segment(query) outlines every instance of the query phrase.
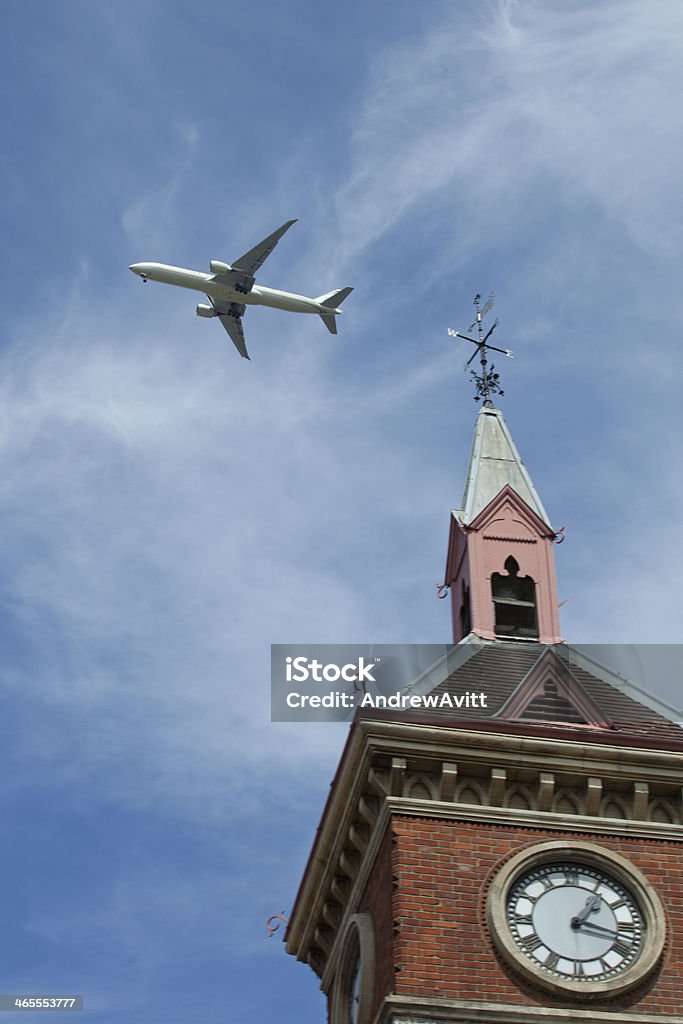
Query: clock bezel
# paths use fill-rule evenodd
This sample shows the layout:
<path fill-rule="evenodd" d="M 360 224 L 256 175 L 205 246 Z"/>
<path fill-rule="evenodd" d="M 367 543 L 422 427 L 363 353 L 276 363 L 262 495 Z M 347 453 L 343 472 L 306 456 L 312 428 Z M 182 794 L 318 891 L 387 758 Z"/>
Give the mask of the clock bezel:
<path fill-rule="evenodd" d="M 545 990 L 588 1000 L 628 991 L 643 981 L 659 962 L 666 939 L 666 927 L 663 907 L 654 889 L 639 869 L 621 856 L 594 843 L 576 840 L 569 842 L 549 842 L 518 852 L 502 866 L 491 883 L 486 900 L 486 922 L 492 941 L 504 960 L 528 981 Z M 643 935 L 639 951 L 635 959 L 612 978 L 578 980 L 551 974 L 524 954 L 515 940 L 508 922 L 507 905 L 512 888 L 523 876 L 537 868 L 553 864 L 571 863 L 601 871 L 626 888 L 633 898 L 641 915 Z"/>

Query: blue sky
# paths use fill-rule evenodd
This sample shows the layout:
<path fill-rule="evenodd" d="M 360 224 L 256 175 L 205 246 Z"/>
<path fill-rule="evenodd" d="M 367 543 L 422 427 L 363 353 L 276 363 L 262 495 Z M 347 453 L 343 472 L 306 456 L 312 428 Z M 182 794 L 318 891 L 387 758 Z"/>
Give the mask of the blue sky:
<path fill-rule="evenodd" d="M 446 331 L 469 326 L 474 292 L 495 290 L 499 338 L 516 353 L 504 366 L 504 415 L 555 526 L 568 526 L 557 560 L 564 637 L 584 643 L 676 643 L 680 638 L 682 224 L 680 211 L 683 9 L 677 2 L 427 3 L 190 3 L 173 0 L 9 0 L 3 5 L 1 219 L 6 259 L 0 279 L 0 507 L 2 691 L 2 901 L 5 922 L 0 990 L 83 992 L 93 1021 L 156 1023 L 325 1019 L 315 976 L 264 934 L 265 917 L 290 908 L 346 728 L 269 723 L 270 643 L 443 642 L 449 638 L 447 603 L 434 599 L 443 569 L 450 508 L 459 504 L 476 408 L 463 367 L 467 353 Z M 252 363 L 241 360 L 218 325 L 195 318 L 193 295 L 133 278 L 127 265 L 150 259 L 204 269 L 211 258 L 230 261 L 290 217 L 300 218 L 259 276 L 262 283 L 312 295 L 353 284 L 336 339 L 316 319 L 253 308 L 244 319 Z M 655 674 L 648 687 L 677 704 L 676 681 Z"/>

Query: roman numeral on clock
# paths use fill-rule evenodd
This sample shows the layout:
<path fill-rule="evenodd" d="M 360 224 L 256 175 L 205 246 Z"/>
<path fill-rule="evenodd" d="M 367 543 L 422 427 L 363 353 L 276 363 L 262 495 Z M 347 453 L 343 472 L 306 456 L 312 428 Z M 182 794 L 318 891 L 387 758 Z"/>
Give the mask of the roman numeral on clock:
<path fill-rule="evenodd" d="M 520 940 L 524 949 L 529 952 L 533 952 L 544 944 L 542 942 L 538 936 L 534 934 Z"/>
<path fill-rule="evenodd" d="M 627 956 L 632 952 L 633 940 L 627 936 L 618 936 L 611 948 L 622 957 Z"/>

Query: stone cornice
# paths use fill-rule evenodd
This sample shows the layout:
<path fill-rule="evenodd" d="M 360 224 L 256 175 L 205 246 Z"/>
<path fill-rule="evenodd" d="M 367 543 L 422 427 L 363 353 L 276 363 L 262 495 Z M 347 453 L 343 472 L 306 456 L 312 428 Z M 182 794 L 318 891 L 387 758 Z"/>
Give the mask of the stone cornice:
<path fill-rule="evenodd" d="M 538 828 L 548 832 L 556 831 L 654 839 L 661 841 L 683 842 L 683 829 L 681 825 L 606 818 L 598 818 L 585 815 L 566 815 L 561 813 L 528 811 L 523 809 L 487 806 L 456 805 L 437 801 L 416 800 L 408 798 L 387 798 L 385 806 L 389 814 L 460 821 L 481 824 L 517 825 L 521 828 Z"/>
<path fill-rule="evenodd" d="M 371 754 L 361 730 L 353 728 L 318 830 L 286 935 L 287 951 L 304 960 L 309 960 L 303 947 L 313 914 L 313 904 L 322 887 L 330 880 L 330 864 L 338 860 L 349 830 L 349 818 L 353 813 L 367 784 Z"/>
<path fill-rule="evenodd" d="M 488 728 L 444 727 L 431 723 L 416 723 L 375 719 L 358 721 L 357 727 L 374 747 L 397 750 L 397 742 L 401 750 L 408 746 L 451 759 L 461 750 L 466 755 L 479 755 L 482 761 L 488 761 L 499 752 L 505 756 L 514 757 L 533 755 L 564 765 L 574 762 L 583 766 L 592 761 L 602 765 L 611 762 L 613 767 L 641 765 L 650 772 L 659 768 L 669 777 L 673 766 L 683 773 L 683 742 L 679 749 L 664 750 L 646 745 L 642 746 L 621 745 L 621 734 L 612 734 L 602 742 L 592 737 L 587 743 L 580 735 L 576 740 L 554 735 L 545 736 L 525 735 L 518 732 L 496 732 Z"/>
<path fill-rule="evenodd" d="M 373 830 L 370 842 L 349 895 L 348 908 L 356 907 L 366 883 L 391 817 L 391 809 L 386 801 L 379 814 Z M 324 992 L 328 991 L 331 984 L 338 955 L 342 952 L 343 944 L 344 928 L 340 928 L 327 960 L 326 969 L 321 979 L 321 987 Z M 348 913 L 344 917 L 350 917 Z"/>
<path fill-rule="evenodd" d="M 626 1011 L 613 1012 L 596 1006 L 589 1009 L 561 1008 L 538 1006 L 528 1007 L 511 1004 L 442 999 L 430 999 L 408 996 L 389 995 L 385 999 L 375 1019 L 374 1024 L 531 1024 L 563 1022 L 594 1024 L 683 1024 L 683 1016 L 667 1014 L 660 1015 L 633 1013 Z"/>

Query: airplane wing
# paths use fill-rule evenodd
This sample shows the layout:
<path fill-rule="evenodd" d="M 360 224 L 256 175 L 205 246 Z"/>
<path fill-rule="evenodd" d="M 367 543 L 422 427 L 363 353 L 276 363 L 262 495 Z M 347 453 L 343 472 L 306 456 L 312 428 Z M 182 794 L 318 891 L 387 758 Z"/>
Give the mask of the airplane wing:
<path fill-rule="evenodd" d="M 292 225 L 296 223 L 296 219 L 287 222 L 238 259 L 231 264 L 233 268 L 253 277 L 274 249 L 279 240 Z"/>
<path fill-rule="evenodd" d="M 246 307 L 242 304 L 221 302 L 209 297 L 210 301 L 217 313 L 220 321 L 242 357 L 250 359 L 247 351 L 245 337 L 242 325 L 242 320 Z"/>
<path fill-rule="evenodd" d="M 245 337 L 242 325 L 241 318 L 229 314 L 225 315 L 219 315 L 220 320 L 236 347 L 242 357 L 250 359 L 247 351 Z"/>

